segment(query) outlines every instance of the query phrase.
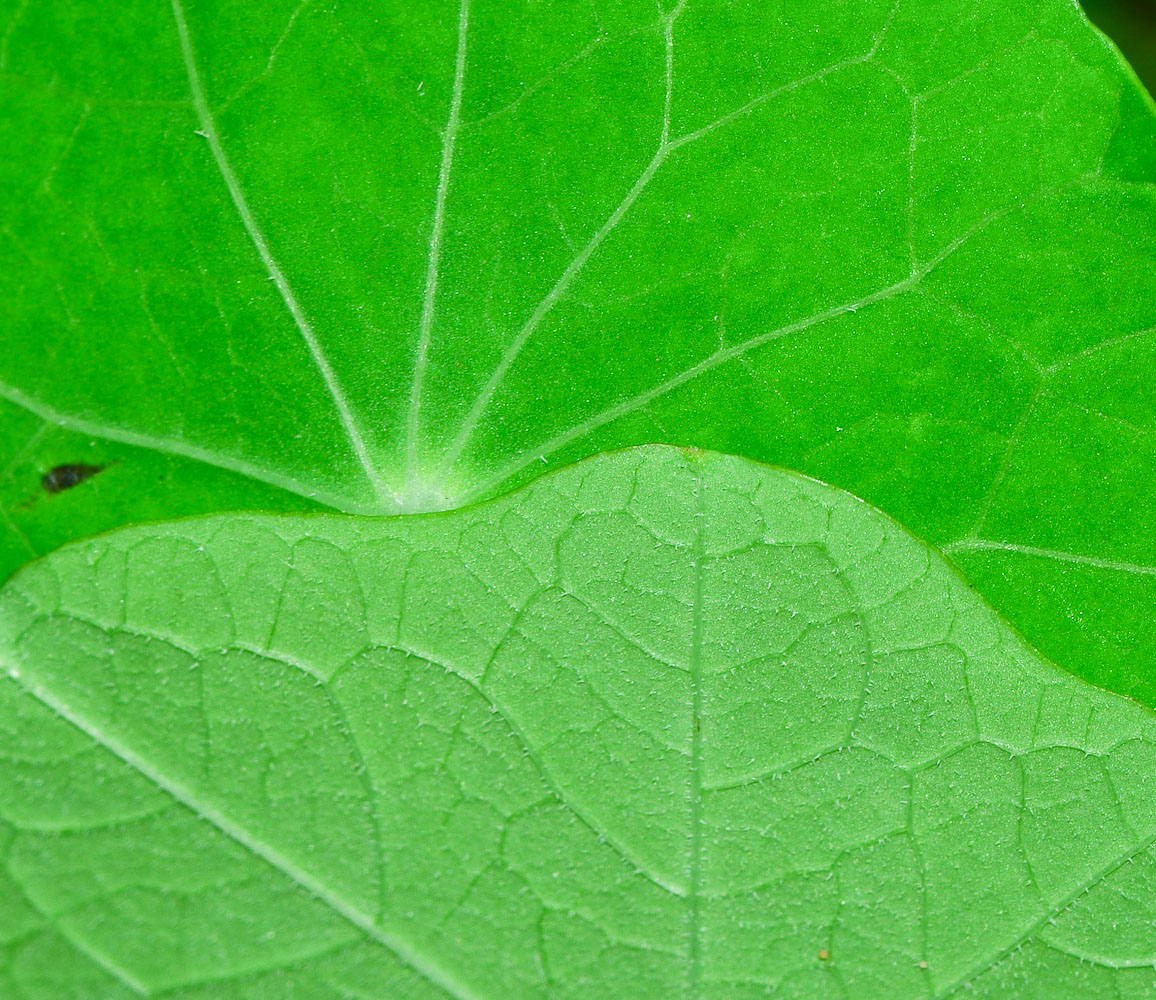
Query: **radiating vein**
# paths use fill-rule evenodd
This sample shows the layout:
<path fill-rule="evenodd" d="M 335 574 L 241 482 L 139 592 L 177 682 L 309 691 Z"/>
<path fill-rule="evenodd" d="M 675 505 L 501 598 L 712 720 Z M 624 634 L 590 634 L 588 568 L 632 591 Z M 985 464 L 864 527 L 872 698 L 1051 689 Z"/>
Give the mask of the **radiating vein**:
<path fill-rule="evenodd" d="M 60 718 L 74 726 L 205 822 L 281 873 L 392 953 L 439 990 L 456 1000 L 484 1000 L 476 994 L 400 940 L 377 925 L 372 918 L 272 846 L 260 840 L 224 813 L 198 798 L 191 788 L 171 778 L 130 747 L 109 734 L 46 688 L 24 676 L 18 668 L 4 663 L 5 672 L 29 694 Z"/>
<path fill-rule="evenodd" d="M 771 341 L 785 337 L 900 294 L 914 287 L 920 279 L 916 277 L 910 277 L 850 303 L 843 304 L 767 332 L 736 345 L 720 348 L 700 361 L 649 390 L 621 402 L 574 426 L 511 462 L 492 477 L 463 496 L 459 502 L 465 504 L 485 495 L 533 462 L 551 454 L 598 428 L 642 407 L 706 373 Z"/>
<path fill-rule="evenodd" d="M 1064 551 L 983 539 L 966 539 L 945 546 L 944 551 L 949 554 L 962 551 L 998 551 L 1009 552 L 1137 575 L 1156 576 L 1156 566 L 1149 566 L 1123 561 L 1087 556 Z"/>
<path fill-rule="evenodd" d="M 416 475 L 418 439 L 423 389 L 435 311 L 445 213 L 457 135 L 460 128 L 461 110 L 467 59 L 467 41 L 469 22 L 469 0 L 460 0 L 457 49 L 449 117 L 443 134 L 441 163 L 430 239 L 423 305 L 410 399 L 406 435 L 407 477 L 411 484 Z"/>
<path fill-rule="evenodd" d="M 381 512 L 377 505 L 369 506 L 347 497 L 321 490 L 291 477 L 244 460 L 213 452 L 177 439 L 162 438 L 66 414 L 15 387 L 0 382 L 0 397 L 34 414 L 49 424 L 74 433 L 201 462 L 290 492 L 346 513 L 372 514 Z"/>
<path fill-rule="evenodd" d="M 601 244 L 627 213 L 663 163 L 670 147 L 662 146 L 654 155 L 636 181 L 603 224 L 574 258 L 513 339 L 468 412 L 457 435 L 445 453 L 438 471 L 438 480 L 442 479 L 457 461 L 499 385 L 512 365 L 543 319 L 554 307 Z"/>
<path fill-rule="evenodd" d="M 662 120 L 658 148 L 637 180 L 600 228 L 574 258 L 513 339 L 468 412 L 458 433 L 444 455 L 437 474 L 439 484 L 443 483 L 462 453 L 499 385 L 546 315 L 551 311 L 610 233 L 616 228 L 671 153 L 750 113 L 760 106 L 783 94 L 821 80 L 834 72 L 872 60 L 898 7 L 894 8 L 883 30 L 866 53 L 842 60 L 765 93 L 732 112 L 699 129 L 671 139 L 670 130 L 674 83 L 674 23 L 687 5 L 684 0 L 663 21 L 665 72 Z M 483 491 L 477 490 L 470 495 L 479 495 Z"/>
<path fill-rule="evenodd" d="M 242 189 L 223 148 L 196 63 L 194 51 L 181 0 L 172 0 L 172 8 L 177 27 L 192 99 L 201 129 L 243 224 L 265 268 L 278 290 L 304 341 L 326 385 L 354 451 L 380 503 L 392 505 L 394 497 L 381 478 L 369 455 L 368 448 L 342 388 L 286 276 L 272 255 L 268 244 L 249 207 Z"/>
<path fill-rule="evenodd" d="M 575 440 L 610 422 L 638 409 L 707 372 L 771 341 L 789 336 L 848 313 L 852 313 L 913 289 L 977 235 L 1016 210 L 1022 210 L 1035 202 L 1061 191 L 1078 188 L 1090 178 L 1084 175 L 1062 184 L 1040 189 L 1032 198 L 1013 202 L 989 214 L 947 245 L 917 271 L 902 280 L 850 302 L 839 305 L 759 335 L 729 347 L 721 347 L 695 364 L 654 387 L 604 410 L 516 458 L 488 480 L 470 489 L 456 501 L 460 506 L 485 496 L 503 482 L 535 461 L 541 460 Z M 670 143 L 672 149 L 680 140 Z"/>
<path fill-rule="evenodd" d="M 508 346 L 468 412 L 458 433 L 444 455 L 436 478 L 442 482 L 460 456 L 500 383 L 542 321 L 566 292 L 592 256 L 629 211 L 650 182 L 674 147 L 668 140 L 673 84 L 673 24 L 686 4 L 680 3 L 664 21 L 665 66 L 663 112 L 658 148 L 637 179 L 600 227 L 574 257 L 555 283 L 541 300 Z"/>

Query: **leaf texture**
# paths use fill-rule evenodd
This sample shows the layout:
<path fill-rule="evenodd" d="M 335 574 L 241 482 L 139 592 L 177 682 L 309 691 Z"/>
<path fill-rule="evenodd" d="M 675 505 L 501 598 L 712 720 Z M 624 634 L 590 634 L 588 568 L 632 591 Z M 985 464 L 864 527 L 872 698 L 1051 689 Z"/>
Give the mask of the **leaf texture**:
<path fill-rule="evenodd" d="M 62 997 L 525 998 L 1141 998 L 1156 990 L 1151 924 L 1156 907 L 1156 722 L 1148 710 L 1092 687 L 1040 659 L 927 547 L 863 502 L 812 480 L 735 458 L 654 447 L 590 459 L 498 500 L 459 512 L 392 519 L 230 515 L 124 530 L 65 549 L 19 573 L 0 594 L 0 733 L 5 779 L 0 785 L 0 994 L 19 1000 Z"/>
<path fill-rule="evenodd" d="M 654 441 L 713 448 L 800 469 L 863 496 L 950 553 L 984 594 L 1050 657 L 1095 681 L 1154 702 L 1156 514 L 1148 496 L 1156 467 L 1150 382 L 1156 309 L 1156 116 L 1133 76 L 1069 1 L 864 0 L 525 3 L 512 0 L 346 3 L 270 0 L 255 3 L 41 4 L 0 5 L 0 198 L 6 207 L 0 233 L 0 448 L 4 571 L 67 540 L 129 522 L 225 509 L 389 511 L 461 506 L 596 451 Z M 96 461 L 109 469 L 73 491 L 48 497 L 37 484 L 54 464 Z"/>

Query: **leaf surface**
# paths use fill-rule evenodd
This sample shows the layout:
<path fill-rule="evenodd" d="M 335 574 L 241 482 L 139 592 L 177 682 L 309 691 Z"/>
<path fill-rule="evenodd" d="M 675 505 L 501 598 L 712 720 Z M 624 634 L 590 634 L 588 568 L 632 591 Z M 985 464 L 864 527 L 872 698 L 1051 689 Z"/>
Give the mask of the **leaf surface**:
<path fill-rule="evenodd" d="M 1151 996 L 1156 984 L 1151 924 L 1156 906 L 1156 724 L 1149 710 L 1088 685 L 1040 659 L 926 546 L 863 502 L 815 481 L 739 459 L 653 447 L 596 457 L 473 510 L 404 518 L 234 514 L 131 529 L 69 547 L 21 572 L 0 592 L 0 729 L 5 781 L 0 784 L 0 993 L 21 1000 L 65 996 L 206 998 L 873 997 L 1109 998 Z"/>
<path fill-rule="evenodd" d="M 1154 419 L 1150 388 L 1156 318 L 1156 116 L 1128 69 L 1068 0 L 1013 3 L 909 0 L 648 3 L 392 2 L 322 4 L 308 0 L 235 3 L 31 4 L 0 6 L 0 190 L 5 207 L 0 234 L 0 416 L 3 571 L 70 539 L 130 521 L 225 509 L 424 510 L 500 493 L 546 469 L 607 448 L 654 441 L 714 448 L 800 469 L 863 496 L 952 554 L 980 589 L 1050 657 L 1102 684 L 1156 701 Z M 72 491 L 49 497 L 37 485 L 51 466 L 95 458 L 109 469 Z"/>

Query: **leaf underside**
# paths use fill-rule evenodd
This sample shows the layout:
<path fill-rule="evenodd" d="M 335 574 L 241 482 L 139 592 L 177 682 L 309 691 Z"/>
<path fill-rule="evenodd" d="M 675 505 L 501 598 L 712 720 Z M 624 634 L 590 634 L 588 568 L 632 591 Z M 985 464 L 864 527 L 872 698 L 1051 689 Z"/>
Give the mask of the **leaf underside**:
<path fill-rule="evenodd" d="M 461 505 L 597 451 L 653 441 L 713 448 L 802 470 L 866 498 L 951 555 L 1002 613 L 1056 662 L 1097 682 L 1156 704 L 1156 507 L 1148 500 L 1156 464 L 1151 378 L 1156 342 L 1156 116 L 1132 75 L 1068 0 L 827 0 L 541 3 L 489 0 L 123 4 L 0 2 L 0 302 L 0 575 L 70 539 L 133 522 L 230 509 L 384 511 Z M 75 489 L 49 496 L 40 477 L 61 462 L 105 468 Z"/>
<path fill-rule="evenodd" d="M 587 460 L 498 500 L 459 512 L 387 519 L 340 516 L 226 515 L 121 531 L 69 547 L 21 572 L 0 593 L 0 860 L 0 995 L 20 1000 L 75 997 L 265 998 L 874 998 L 1141 998 L 1156 991 L 1156 722 L 1148 710 L 1087 685 L 1038 658 L 936 553 L 869 506 L 824 484 L 739 459 L 651 446 Z"/>

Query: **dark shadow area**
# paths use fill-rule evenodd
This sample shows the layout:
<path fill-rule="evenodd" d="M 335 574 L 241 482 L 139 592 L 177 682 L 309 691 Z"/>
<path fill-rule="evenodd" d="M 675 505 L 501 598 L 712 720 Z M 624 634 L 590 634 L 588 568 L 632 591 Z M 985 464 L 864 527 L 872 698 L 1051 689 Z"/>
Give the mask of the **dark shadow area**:
<path fill-rule="evenodd" d="M 1087 16 L 1117 44 L 1151 94 L 1156 92 L 1156 0 L 1080 0 Z"/>

